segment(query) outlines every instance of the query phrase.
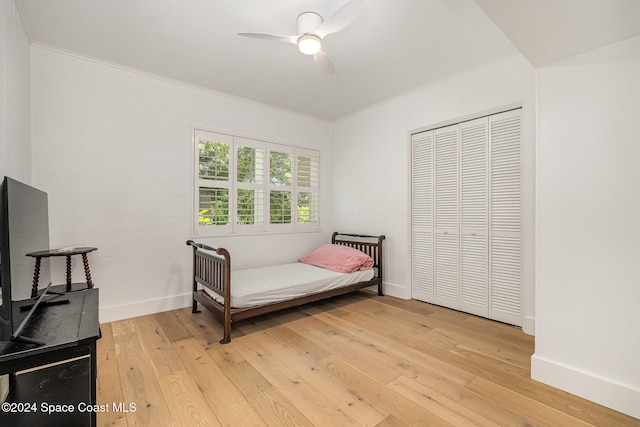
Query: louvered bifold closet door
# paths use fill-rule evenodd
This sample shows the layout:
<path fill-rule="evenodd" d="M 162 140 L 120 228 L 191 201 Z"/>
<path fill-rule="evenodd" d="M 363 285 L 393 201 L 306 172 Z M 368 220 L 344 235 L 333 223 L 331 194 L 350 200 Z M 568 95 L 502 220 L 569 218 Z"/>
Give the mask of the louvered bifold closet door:
<path fill-rule="evenodd" d="M 489 318 L 520 326 L 522 322 L 522 293 L 521 228 L 522 204 L 521 200 L 522 172 L 521 124 L 520 109 L 490 116 L 490 160 L 491 164 L 490 197 L 491 232 L 489 265 L 490 273 L 490 293 Z"/>
<path fill-rule="evenodd" d="M 434 303 L 455 309 L 459 309 L 459 239 L 458 224 L 459 218 L 458 211 L 459 207 L 458 180 L 458 152 L 459 126 L 450 126 L 434 130 L 434 186 L 435 202 L 434 206 L 435 220 L 435 228 Z"/>
<path fill-rule="evenodd" d="M 418 299 L 516 325 L 522 326 L 522 201 L 522 161 L 521 110 L 519 109 L 411 135 L 412 168 L 412 297 Z"/>
<path fill-rule="evenodd" d="M 411 144 L 412 174 L 412 298 L 428 302 L 433 302 L 434 293 L 433 278 L 433 255 L 434 251 L 433 230 L 433 130 L 412 135 Z"/>
<path fill-rule="evenodd" d="M 461 237 L 460 252 L 460 310 L 485 317 L 489 316 L 488 303 L 488 213 L 488 120 L 486 117 L 462 123 L 460 129 L 460 233 Z"/>

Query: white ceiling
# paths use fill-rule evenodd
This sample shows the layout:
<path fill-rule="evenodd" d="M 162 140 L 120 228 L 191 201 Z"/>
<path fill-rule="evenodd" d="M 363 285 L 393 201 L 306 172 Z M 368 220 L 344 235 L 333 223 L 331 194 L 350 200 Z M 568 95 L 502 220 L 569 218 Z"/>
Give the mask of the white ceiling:
<path fill-rule="evenodd" d="M 375 103 L 491 59 L 519 49 L 535 67 L 555 60 L 640 34 L 640 0 L 365 0 L 361 13 L 346 29 L 324 38 L 324 49 L 334 63 L 336 72 L 328 75 L 315 66 L 312 58 L 301 54 L 294 45 L 237 36 L 237 32 L 261 32 L 288 35 L 296 35 L 296 18 L 301 12 L 314 11 L 326 18 L 347 1 L 340 0 L 15 0 L 31 42 L 170 78 L 198 86 L 329 120 L 335 119 L 365 106 Z"/>
<path fill-rule="evenodd" d="M 640 0 L 474 0 L 523 54 L 534 67 L 541 67 L 559 60 L 640 35 Z"/>

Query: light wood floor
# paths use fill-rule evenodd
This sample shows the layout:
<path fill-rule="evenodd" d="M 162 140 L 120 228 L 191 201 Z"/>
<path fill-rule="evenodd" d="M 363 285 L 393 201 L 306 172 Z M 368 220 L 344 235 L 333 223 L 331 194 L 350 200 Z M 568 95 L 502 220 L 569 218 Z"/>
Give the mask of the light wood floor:
<path fill-rule="evenodd" d="M 406 426 L 640 426 L 640 421 L 536 382 L 530 379 L 530 357 L 534 350 L 534 339 L 516 328 L 432 305 L 361 292 L 347 296 L 237 323 L 234 328 L 230 345 L 218 344 L 222 331 L 220 323 L 207 311 L 195 315 L 185 309 L 104 324 L 98 346 L 98 404 L 106 405 L 110 411 L 98 414 L 98 425 L 131 426 L 260 426 Z M 121 405 L 135 404 L 135 412 L 114 411 Z"/>

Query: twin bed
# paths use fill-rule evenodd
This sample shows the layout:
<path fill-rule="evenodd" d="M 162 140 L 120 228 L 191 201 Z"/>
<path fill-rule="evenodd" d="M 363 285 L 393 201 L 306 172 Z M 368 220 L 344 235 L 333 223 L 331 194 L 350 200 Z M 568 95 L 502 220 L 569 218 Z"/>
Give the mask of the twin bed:
<path fill-rule="evenodd" d="M 366 287 L 377 286 L 379 296 L 383 294 L 382 242 L 386 237 L 354 234 L 342 234 L 334 232 L 330 244 L 323 245 L 313 252 L 294 263 L 259 268 L 231 271 L 231 256 L 225 248 L 215 248 L 190 240 L 185 243 L 193 248 L 193 300 L 192 313 L 198 313 L 198 302 L 220 318 L 223 324 L 224 334 L 221 343 L 229 343 L 231 339 L 231 324 L 236 321 L 352 292 Z"/>

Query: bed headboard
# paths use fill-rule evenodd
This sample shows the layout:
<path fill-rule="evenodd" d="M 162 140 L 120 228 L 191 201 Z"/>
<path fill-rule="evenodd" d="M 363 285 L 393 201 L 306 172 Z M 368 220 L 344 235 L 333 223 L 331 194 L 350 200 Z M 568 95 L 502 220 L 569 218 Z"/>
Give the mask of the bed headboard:
<path fill-rule="evenodd" d="M 231 264 L 230 253 L 225 248 L 215 248 L 189 240 L 185 243 L 193 247 L 194 255 L 193 259 L 194 285 L 195 292 L 198 283 L 208 288 L 223 297 L 230 298 L 228 282 L 230 284 Z"/>
<path fill-rule="evenodd" d="M 350 247 L 358 250 L 366 254 L 372 258 L 377 269 L 377 277 L 382 278 L 383 260 L 383 252 L 382 243 L 386 236 L 382 235 L 377 236 L 371 235 L 346 234 L 335 232 L 332 235 L 331 243 Z"/>

